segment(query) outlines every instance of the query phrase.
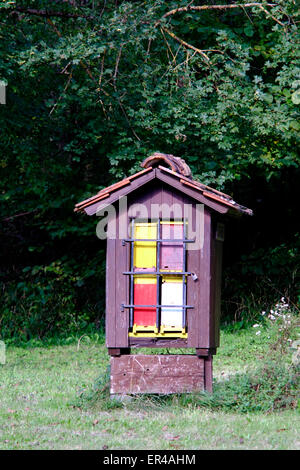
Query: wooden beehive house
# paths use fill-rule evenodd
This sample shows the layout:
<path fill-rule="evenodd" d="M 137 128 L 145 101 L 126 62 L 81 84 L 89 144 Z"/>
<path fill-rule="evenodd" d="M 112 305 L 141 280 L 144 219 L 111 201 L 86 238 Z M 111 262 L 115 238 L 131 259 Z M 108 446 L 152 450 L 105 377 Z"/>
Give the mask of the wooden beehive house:
<path fill-rule="evenodd" d="M 94 215 L 110 206 L 115 209 L 108 220 L 106 279 L 106 345 L 111 358 L 111 395 L 120 395 L 144 393 L 158 393 L 162 394 L 212 390 L 212 358 L 219 344 L 222 250 L 224 238 L 224 220 L 229 216 L 251 215 L 252 211 L 238 204 L 229 196 L 192 179 L 190 169 L 181 158 L 156 152 L 142 163 L 143 170 L 101 191 L 92 197 L 75 205 L 75 211 Z M 158 348 L 193 348 L 195 354 L 132 354 L 141 347 Z"/>

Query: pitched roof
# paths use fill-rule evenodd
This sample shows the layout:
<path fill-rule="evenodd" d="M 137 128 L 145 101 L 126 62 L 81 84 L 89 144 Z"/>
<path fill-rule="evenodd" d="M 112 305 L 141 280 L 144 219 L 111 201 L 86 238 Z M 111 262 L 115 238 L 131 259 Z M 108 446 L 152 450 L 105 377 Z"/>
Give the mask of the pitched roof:
<path fill-rule="evenodd" d="M 152 170 L 152 167 L 148 167 L 150 168 L 145 169 L 118 182 L 101 190 L 95 195 L 87 199 L 80 202 L 75 205 L 74 212 L 81 212 L 87 207 L 110 196 L 114 192 L 119 189 L 125 186 L 130 184 L 134 179 Z"/>
<path fill-rule="evenodd" d="M 166 158 L 159 159 L 157 155 L 166 155 L 157 153 L 145 160 L 141 165 L 147 168 L 118 182 L 108 187 L 103 189 L 93 196 L 76 204 L 74 210 L 76 212 L 85 212 L 89 215 L 95 214 L 100 207 L 102 208 L 114 202 L 126 194 L 128 194 L 152 179 L 156 178 L 172 186 L 195 199 L 222 213 L 228 213 L 232 215 L 237 215 L 244 214 L 253 215 L 253 211 L 239 204 L 230 196 L 215 189 L 203 184 L 184 175 L 188 173 L 187 166 L 184 161 L 180 159 L 183 164 L 177 163 L 176 172 L 163 166 L 159 165 L 159 161 L 163 159 L 163 163 L 168 163 Z M 157 169 L 151 166 L 147 166 L 152 163 L 158 164 Z M 167 157 L 179 158 L 168 154 Z"/>

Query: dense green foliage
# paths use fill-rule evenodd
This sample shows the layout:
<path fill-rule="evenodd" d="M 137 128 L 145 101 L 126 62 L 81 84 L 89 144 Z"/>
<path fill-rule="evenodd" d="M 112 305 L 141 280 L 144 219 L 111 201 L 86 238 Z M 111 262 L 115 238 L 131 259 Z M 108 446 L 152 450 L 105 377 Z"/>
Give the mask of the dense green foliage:
<path fill-rule="evenodd" d="M 163 1 L 33 0 L 0 2 L 0 79 L 7 83 L 7 103 L 0 106 L 1 132 L 1 267 L 2 297 L 0 318 L 2 335 L 45 336 L 67 328 L 77 330 L 103 318 L 105 247 L 95 236 L 95 220 L 73 214 L 74 204 L 124 176 L 138 170 L 140 162 L 153 151 L 167 152 L 184 158 L 191 167 L 195 178 L 232 194 L 236 200 L 254 210 L 256 216 L 250 220 L 229 224 L 225 256 L 224 311 L 230 318 L 248 316 L 284 294 L 295 306 L 299 300 L 299 224 L 297 215 L 299 195 L 299 108 L 300 78 L 298 30 L 299 14 L 295 0 L 276 1 L 275 6 L 254 7 L 179 11 L 166 15 L 174 9 L 188 5 L 188 1 Z M 206 2 L 211 6 L 225 2 Z"/>

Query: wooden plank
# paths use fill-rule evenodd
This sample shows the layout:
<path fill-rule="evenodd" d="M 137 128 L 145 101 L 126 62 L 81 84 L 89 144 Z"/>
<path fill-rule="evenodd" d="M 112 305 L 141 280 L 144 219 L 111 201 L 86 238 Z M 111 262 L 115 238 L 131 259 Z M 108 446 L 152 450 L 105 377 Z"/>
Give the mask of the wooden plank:
<path fill-rule="evenodd" d="M 96 202 L 98 202 L 105 198 L 109 197 L 110 193 L 106 192 L 104 193 L 102 193 L 97 196 L 94 196 L 86 201 L 84 201 L 75 206 L 74 212 L 84 211 L 83 210 L 83 209 L 92 204 Z"/>
<path fill-rule="evenodd" d="M 116 279 L 115 275 L 116 269 L 116 239 L 107 239 L 106 258 L 106 323 L 106 346 L 109 348 L 115 348 L 116 344 L 116 334 L 115 336 L 116 328 L 115 329 L 116 322 L 116 299 L 115 295 L 116 289 Z"/>
<path fill-rule="evenodd" d="M 140 176 L 132 181 L 128 186 L 120 188 L 102 203 L 95 203 L 84 209 L 88 215 L 95 215 L 98 211 L 103 209 L 109 205 L 114 203 L 124 196 L 134 191 L 155 178 L 155 169 L 149 172 Z"/>
<path fill-rule="evenodd" d="M 143 187 L 136 190 L 133 194 L 129 194 L 128 197 L 128 210 L 130 214 L 130 207 L 137 203 L 142 204 L 146 207 L 148 214 L 150 214 L 150 201 L 149 190 L 151 193 L 153 189 L 152 189 L 155 185 L 155 181 L 152 181 L 151 185 L 151 189 L 150 190 L 150 185 L 146 185 L 146 187 Z M 142 216 L 139 213 L 137 214 L 138 218 Z"/>
<path fill-rule="evenodd" d="M 123 354 L 130 354 L 130 348 L 108 348 L 108 354 L 111 356 L 119 356 Z"/>
<path fill-rule="evenodd" d="M 214 217 L 212 215 L 211 222 L 211 229 L 210 252 L 210 276 L 209 295 L 210 299 L 209 314 L 209 346 L 215 346 L 215 306 L 216 294 L 215 296 L 216 288 L 216 259 L 215 240 L 216 222 Z"/>
<path fill-rule="evenodd" d="M 192 187 L 194 187 L 199 191 L 203 192 L 203 196 L 211 197 L 216 196 L 218 201 L 223 202 L 224 198 L 233 209 L 231 214 L 231 208 L 227 214 L 236 215 L 237 211 L 239 214 L 244 213 L 249 215 L 253 215 L 253 211 L 250 209 L 240 205 L 232 199 L 229 195 L 219 191 L 214 188 L 210 187 L 192 179 L 179 174 L 171 170 L 159 165 L 158 169 L 173 176 L 180 180 L 182 184 Z M 222 196 L 219 200 L 218 196 Z"/>
<path fill-rule="evenodd" d="M 128 177 L 128 179 L 132 181 L 132 180 L 137 178 L 138 177 L 139 177 L 144 174 L 147 173 L 152 170 L 152 167 L 151 166 L 138 172 Z"/>
<path fill-rule="evenodd" d="M 214 200 L 222 203 L 230 207 L 230 213 L 234 212 L 235 211 L 239 213 L 245 213 L 249 215 L 253 215 L 253 211 L 252 210 L 241 205 L 232 200 L 224 200 L 224 198 L 212 193 L 209 191 L 204 191 L 203 194 L 206 197 L 210 198 Z"/>
<path fill-rule="evenodd" d="M 179 206 L 181 207 L 182 215 L 182 220 L 184 217 L 184 206 L 183 208 L 184 201 L 188 200 L 187 204 L 188 203 L 192 204 L 194 201 L 186 196 L 185 194 L 176 190 L 175 189 L 174 191 L 172 187 L 172 204 L 176 207 Z M 178 216 L 175 212 L 174 217 L 174 218 L 178 218 Z"/>
<path fill-rule="evenodd" d="M 204 387 L 207 392 L 212 393 L 213 391 L 213 374 L 212 363 L 213 359 L 211 355 L 208 356 L 208 357 L 204 359 Z"/>
<path fill-rule="evenodd" d="M 119 348 L 108 348 L 108 354 L 111 356 L 120 356 L 121 354 L 121 349 Z"/>
<path fill-rule="evenodd" d="M 203 191 L 203 195 L 207 197 L 215 200 L 221 203 L 229 206 L 233 209 L 238 210 L 238 207 L 235 206 L 236 203 L 233 200 L 233 202 L 223 199 L 223 198 L 208 191 Z"/>
<path fill-rule="evenodd" d="M 206 357 L 210 355 L 215 355 L 216 353 L 216 348 L 196 348 L 196 355 L 202 357 Z"/>
<path fill-rule="evenodd" d="M 129 343 L 130 347 L 135 348 L 141 348 L 145 347 L 156 348 L 186 348 L 188 347 L 187 343 L 187 339 L 181 338 L 154 338 L 148 337 L 150 338 L 142 337 L 129 337 Z"/>
<path fill-rule="evenodd" d="M 200 286 L 202 282 L 201 259 L 200 249 L 198 250 L 187 250 L 187 271 L 197 274 L 197 280 L 193 280 L 192 276 L 187 276 L 187 304 L 195 307 L 192 309 L 187 309 L 188 338 L 188 347 L 196 348 L 199 347 L 199 333 L 198 333 L 200 318 L 199 320 L 200 312 Z M 192 210 L 192 229 L 194 233 L 196 229 L 196 208 L 194 203 Z"/>
<path fill-rule="evenodd" d="M 199 295 L 199 309 L 198 322 L 196 327 L 197 329 L 197 348 L 208 348 L 211 346 L 210 341 L 210 310 L 211 306 L 210 301 L 211 277 L 211 212 L 205 207 L 204 214 L 204 241 L 202 249 L 200 251 L 200 272 Z"/>
<path fill-rule="evenodd" d="M 221 298 L 222 276 L 222 266 L 223 244 L 221 241 L 215 241 L 215 254 L 216 258 L 215 273 L 215 303 L 214 314 L 215 322 L 214 329 L 215 333 L 214 338 L 214 347 L 219 347 L 220 339 L 220 329 L 221 307 Z"/>
<path fill-rule="evenodd" d="M 115 191 L 131 183 L 131 181 L 152 170 L 152 166 L 148 168 L 143 170 L 122 180 L 107 187 L 98 192 L 97 194 L 87 199 L 80 202 L 75 205 L 75 212 L 80 210 L 80 211 L 90 205 L 100 201 L 100 200 L 109 196 L 110 196 L 110 193 Z"/>
<path fill-rule="evenodd" d="M 115 277 L 115 284 L 116 288 L 115 292 L 116 302 L 115 300 L 116 318 L 115 328 L 116 332 L 116 340 L 115 347 L 120 348 L 127 348 L 128 346 L 129 314 L 129 309 L 122 309 L 122 304 L 129 304 L 129 277 L 123 274 L 123 272 L 128 271 L 129 267 L 130 245 L 128 244 L 123 245 L 121 239 L 116 239 L 116 254 Z M 118 214 L 117 221 L 118 226 L 120 222 L 121 218 Z"/>
<path fill-rule="evenodd" d="M 173 204 L 173 193 L 172 188 L 165 184 L 160 181 L 161 186 L 162 196 L 161 198 L 162 204 L 168 205 L 171 208 Z M 174 215 L 172 210 L 170 213 L 170 219 L 174 218 Z M 161 213 L 160 216 L 161 218 Z"/>
<path fill-rule="evenodd" d="M 194 355 L 132 355 L 128 356 L 111 357 L 111 379 L 110 390 L 111 394 L 128 394 L 151 393 L 163 394 L 192 392 L 204 390 L 204 360 Z"/>
<path fill-rule="evenodd" d="M 154 217 L 161 217 L 161 213 L 160 211 L 157 213 L 152 206 L 156 205 L 160 206 L 162 203 L 162 185 L 161 181 L 155 181 L 155 183 L 149 192 L 149 202 L 150 208 L 149 217 L 153 216 Z"/>
<path fill-rule="evenodd" d="M 157 355 L 151 355 L 140 354 L 134 355 L 127 356 L 118 360 L 113 363 L 112 373 L 115 375 L 122 375 L 126 372 L 128 374 L 146 374 L 152 377 L 160 376 L 161 377 L 184 377 L 193 376 L 199 373 L 203 375 L 204 367 L 204 363 L 195 355 L 184 354 L 178 355 L 161 354 Z"/>
<path fill-rule="evenodd" d="M 156 168 L 156 177 L 162 181 L 168 184 L 172 187 L 185 194 L 197 201 L 204 204 L 209 207 L 218 212 L 225 215 L 228 211 L 228 207 L 212 201 L 206 197 L 204 197 L 200 191 L 196 189 L 191 188 L 180 183 L 177 178 L 168 175 L 164 173 L 160 170 Z"/>
<path fill-rule="evenodd" d="M 222 267 L 222 258 L 223 242 L 216 239 L 216 229 L 218 224 L 218 220 L 214 219 L 212 220 L 211 241 L 211 262 L 210 299 L 210 328 L 209 326 L 210 332 L 209 336 L 210 338 L 210 347 L 215 348 L 219 346 L 219 335 L 221 308 L 221 289 Z"/>

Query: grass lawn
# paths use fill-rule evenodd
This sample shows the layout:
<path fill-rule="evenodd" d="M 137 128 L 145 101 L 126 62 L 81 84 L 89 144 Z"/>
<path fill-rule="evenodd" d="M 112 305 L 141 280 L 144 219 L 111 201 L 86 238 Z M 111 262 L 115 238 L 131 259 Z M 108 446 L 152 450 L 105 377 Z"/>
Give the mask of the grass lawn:
<path fill-rule="evenodd" d="M 100 394 L 97 400 L 92 388 L 106 373 L 109 361 L 103 339 L 98 340 L 85 336 L 81 341 L 63 345 L 24 347 L 7 347 L 6 364 L 0 366 L 1 381 L 0 386 L 0 449 L 129 449 L 169 450 L 226 449 L 300 449 L 299 408 L 291 408 L 278 412 L 245 412 L 217 410 L 200 406 L 195 402 L 183 401 L 178 395 L 167 399 L 149 397 L 137 398 L 122 404 L 112 401 Z M 221 345 L 214 359 L 214 375 L 216 383 L 228 380 L 228 375 L 244 371 L 246 367 L 255 368 L 267 353 L 268 331 L 263 331 L 259 337 L 253 327 L 235 333 L 221 332 Z"/>

